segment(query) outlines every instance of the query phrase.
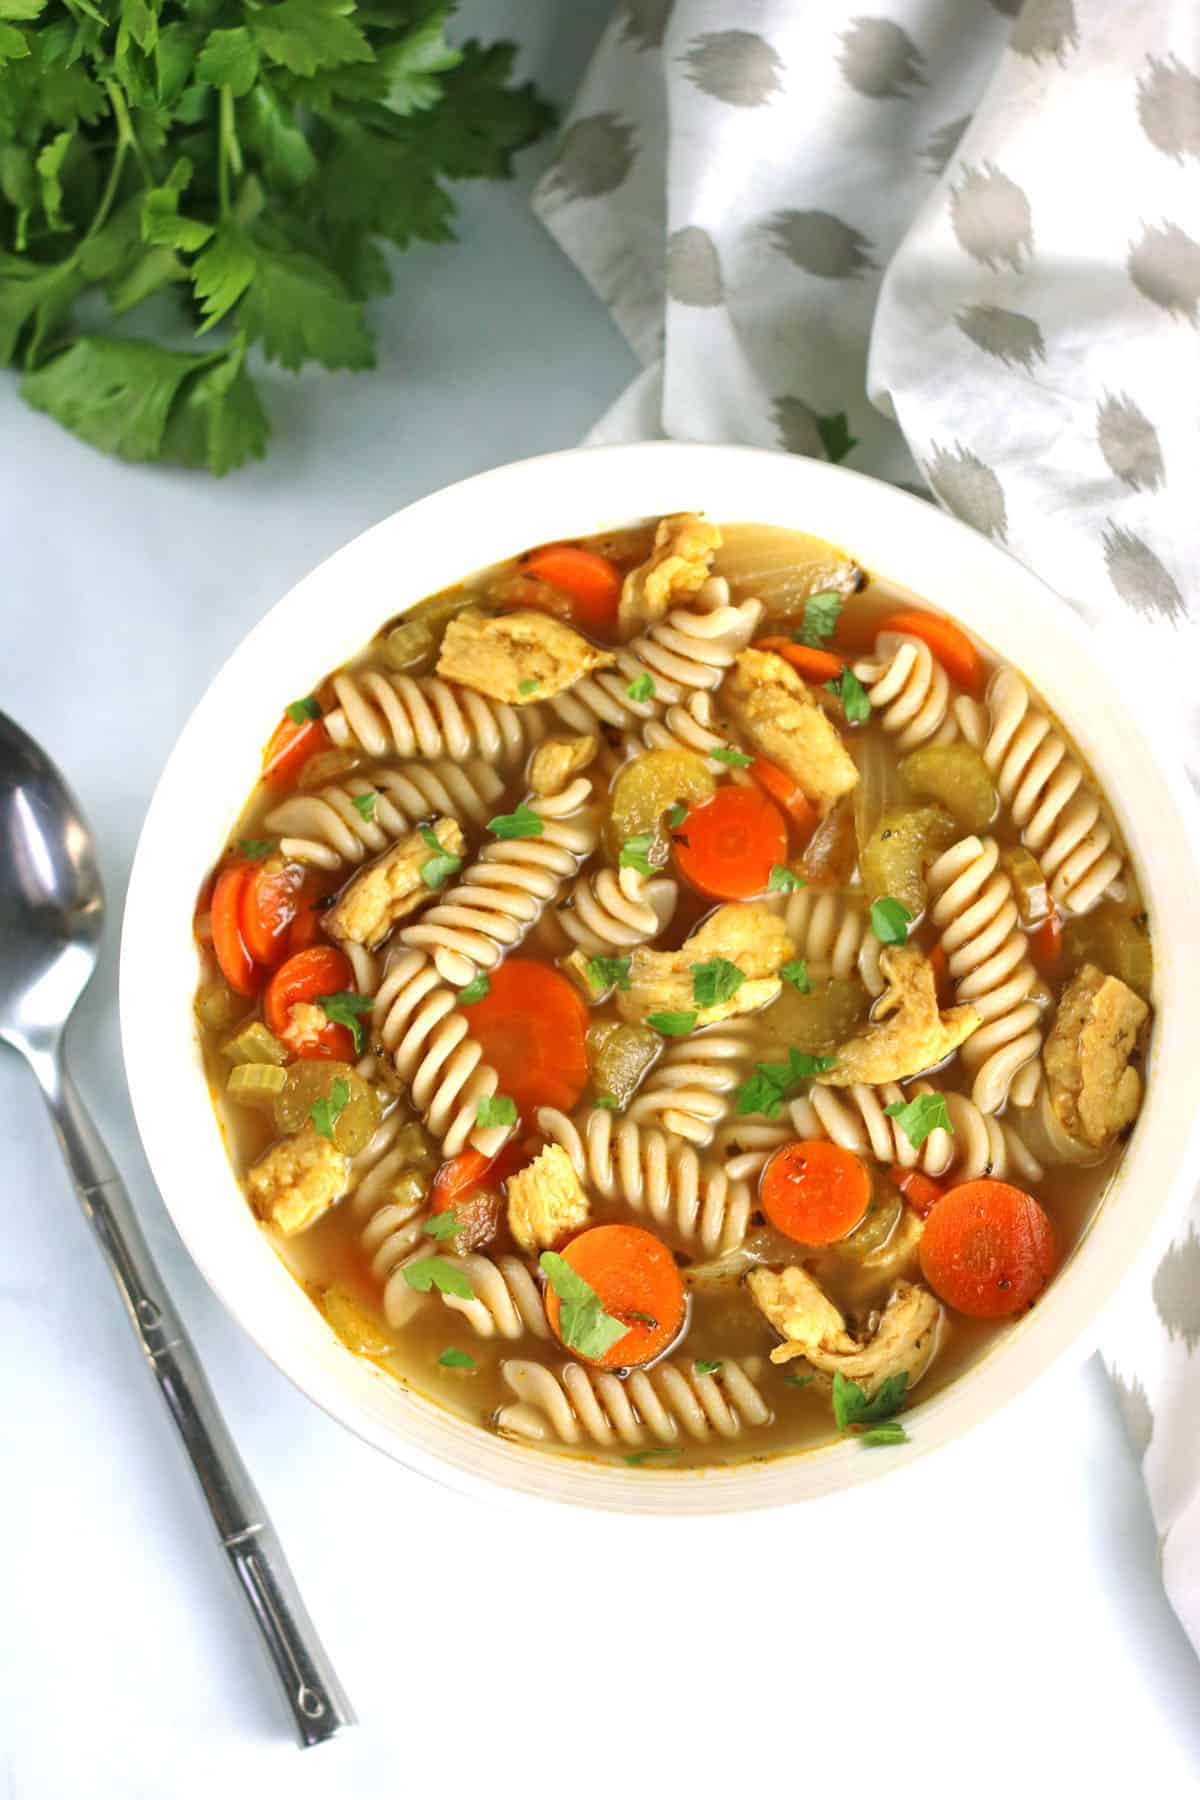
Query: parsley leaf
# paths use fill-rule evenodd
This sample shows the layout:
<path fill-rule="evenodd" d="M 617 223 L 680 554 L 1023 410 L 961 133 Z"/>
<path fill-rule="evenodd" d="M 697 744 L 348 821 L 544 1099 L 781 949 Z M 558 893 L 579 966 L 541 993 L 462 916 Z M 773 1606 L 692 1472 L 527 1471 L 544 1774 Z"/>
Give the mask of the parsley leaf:
<path fill-rule="evenodd" d="M 469 1278 L 459 1266 L 443 1257 L 437 1255 L 418 1259 L 402 1266 L 405 1282 L 417 1292 L 428 1293 L 434 1288 L 443 1294 L 463 1299 L 474 1299 L 474 1291 Z"/>
<path fill-rule="evenodd" d="M 688 807 L 682 803 L 678 803 L 667 812 L 666 823 L 669 829 L 676 830 L 684 823 L 688 815 Z"/>
<path fill-rule="evenodd" d="M 332 1083 L 329 1096 L 316 1101 L 309 1112 L 316 1133 L 332 1142 L 335 1125 L 350 1100 L 350 1087 L 347 1080 L 338 1076 Z"/>
<path fill-rule="evenodd" d="M 589 959 L 586 966 L 587 977 L 590 985 L 598 991 L 614 987 L 621 991 L 628 991 L 630 987 L 630 976 L 631 958 L 627 956 L 610 956 L 598 955 Z"/>
<path fill-rule="evenodd" d="M 507 1127 L 517 1123 L 518 1111 L 515 1101 L 508 1096 L 497 1095 L 481 1097 L 476 1106 L 476 1123 L 481 1127 Z"/>
<path fill-rule="evenodd" d="M 788 1373 L 784 1375 L 785 1383 L 797 1389 L 804 1389 L 816 1379 L 814 1374 L 803 1375 L 792 1373 Z"/>
<path fill-rule="evenodd" d="M 693 996 L 698 1008 L 702 1009 L 721 1004 L 733 998 L 746 979 L 745 973 L 735 964 L 717 955 L 705 962 L 692 964 Z"/>
<path fill-rule="evenodd" d="M 594 1289 L 557 1253 L 546 1251 L 539 1257 L 539 1265 L 560 1302 L 558 1329 L 564 1347 L 586 1358 L 597 1359 L 628 1333 L 629 1327 L 607 1313 Z"/>
<path fill-rule="evenodd" d="M 308 696 L 302 699 L 289 703 L 285 710 L 292 722 L 299 725 L 320 719 L 322 715 L 320 706 L 314 696 Z"/>
<path fill-rule="evenodd" d="M 899 1127 L 914 1148 L 919 1148 L 933 1131 L 939 1129 L 952 1133 L 954 1129 L 949 1113 L 945 1093 L 936 1092 L 917 1095 L 907 1102 L 899 1101 L 884 1107 L 885 1114 L 895 1119 Z"/>
<path fill-rule="evenodd" d="M 908 1372 L 902 1371 L 887 1377 L 869 1400 L 861 1386 L 838 1371 L 833 1376 L 832 1402 L 835 1421 L 841 1433 L 848 1433 L 854 1426 L 879 1424 L 891 1418 L 903 1405 L 908 1382 Z"/>
<path fill-rule="evenodd" d="M 606 1094 L 593 1097 L 592 1103 L 593 1107 L 609 1110 L 617 1110 L 619 1105 L 617 1099 L 611 1095 Z"/>
<path fill-rule="evenodd" d="M 527 678 L 519 682 L 518 687 L 519 694 L 523 696 L 528 696 L 533 694 L 541 684 L 540 679 L 536 678 Z"/>
<path fill-rule="evenodd" d="M 647 876 L 652 876 L 657 872 L 656 865 L 650 859 L 650 852 L 655 843 L 654 834 L 644 833 L 627 838 L 622 845 L 619 855 L 619 867 L 623 868 L 630 867 Z"/>
<path fill-rule="evenodd" d="M 768 889 L 786 894 L 794 893 L 806 885 L 806 881 L 785 866 L 776 864 L 770 870 L 768 881 Z"/>
<path fill-rule="evenodd" d="M 544 820 L 522 800 L 513 813 L 494 817 L 488 821 L 487 829 L 501 839 L 523 839 L 541 836 L 545 830 Z"/>
<path fill-rule="evenodd" d="M 901 1444 L 910 1441 L 904 1426 L 895 1420 L 872 1428 L 861 1434 L 861 1442 L 865 1445 L 873 1447 Z"/>
<path fill-rule="evenodd" d="M 732 768 L 741 768 L 748 767 L 754 760 L 752 756 L 732 746 L 723 745 L 713 748 L 709 753 L 711 758 Z"/>
<path fill-rule="evenodd" d="M 423 1228 L 425 1234 L 438 1241 L 455 1237 L 463 1231 L 464 1223 L 458 1216 L 454 1208 L 450 1207 L 443 1212 L 431 1214 L 425 1221 Z"/>
<path fill-rule="evenodd" d="M 244 856 L 251 861 L 259 861 L 266 857 L 274 848 L 274 839 L 263 839 L 243 838 L 238 841 L 238 847 Z"/>
<path fill-rule="evenodd" d="M 459 1005 L 469 1005 L 474 1004 L 488 996 L 491 990 L 489 980 L 486 974 L 480 972 L 459 991 Z"/>
<path fill-rule="evenodd" d="M 355 810 L 365 822 L 369 823 L 373 821 L 379 794 L 375 789 L 365 793 L 353 796 L 351 802 Z"/>
<path fill-rule="evenodd" d="M 648 1015 L 645 1022 L 653 1029 L 666 1036 L 683 1036 L 693 1030 L 696 1024 L 697 1014 L 692 1011 L 662 1011 Z"/>
<path fill-rule="evenodd" d="M 635 1467 L 643 1466 L 656 1459 L 681 1455 L 681 1448 L 677 1446 L 660 1446 L 628 1454 L 623 1459 L 628 1466 Z"/>
<path fill-rule="evenodd" d="M 711 1375 L 716 1373 L 722 1366 L 721 1360 L 699 1359 L 693 1362 L 694 1373 L 699 1376 Z"/>
<path fill-rule="evenodd" d="M 477 1367 L 476 1360 L 468 1353 L 456 1347 L 448 1347 L 439 1355 L 437 1362 L 439 1366 L 452 1369 L 472 1370 Z"/>
<path fill-rule="evenodd" d="M 780 977 L 801 994 L 812 993 L 812 986 L 808 975 L 806 961 L 801 958 L 783 964 L 779 971 Z"/>
<path fill-rule="evenodd" d="M 852 670 L 848 665 L 837 678 L 826 681 L 823 686 L 842 700 L 846 721 L 852 724 L 864 723 L 869 719 L 872 709 L 870 700 L 865 689 Z"/>
<path fill-rule="evenodd" d="M 841 463 L 859 441 L 850 434 L 847 414 L 843 411 L 833 415 L 816 416 L 816 427 L 827 458 L 832 463 Z"/>
<path fill-rule="evenodd" d="M 811 596 L 805 602 L 801 626 L 793 634 L 793 640 L 812 648 L 821 648 L 834 634 L 843 605 L 842 595 L 832 590 L 825 590 Z"/>
<path fill-rule="evenodd" d="M 424 884 L 432 889 L 443 886 L 449 878 L 460 871 L 463 865 L 463 858 L 445 850 L 434 829 L 426 827 L 421 830 L 422 841 L 435 853 L 421 867 L 419 873 Z"/>
<path fill-rule="evenodd" d="M 276 0 L 271 6 L 253 10 L 247 17 L 263 55 L 299 76 L 311 76 L 321 69 L 353 62 L 372 62 L 375 55 L 357 23 L 347 16 L 357 9 L 345 0 Z"/>
<path fill-rule="evenodd" d="M 351 1031 L 356 1055 L 362 1055 L 364 1035 L 361 1015 L 372 1013 L 374 1005 L 373 997 L 350 991 L 341 991 L 318 997 L 316 1001 L 331 1022 L 345 1025 Z"/>
<path fill-rule="evenodd" d="M 778 1116 L 785 1100 L 792 1095 L 801 1082 L 835 1067 L 835 1057 L 813 1055 L 790 1048 L 786 1064 L 756 1064 L 752 1075 L 738 1087 L 734 1097 L 735 1111 L 742 1116 L 759 1113 L 770 1119 Z"/>
<path fill-rule="evenodd" d="M 625 692 L 628 698 L 636 703 L 645 703 L 652 699 L 656 690 L 656 684 L 654 678 L 646 671 L 636 677 L 627 685 Z"/>
<path fill-rule="evenodd" d="M 885 896 L 872 903 L 870 910 L 870 920 L 873 933 L 880 942 L 889 945 L 903 945 L 906 941 L 912 916 L 900 902 L 891 896 Z"/>

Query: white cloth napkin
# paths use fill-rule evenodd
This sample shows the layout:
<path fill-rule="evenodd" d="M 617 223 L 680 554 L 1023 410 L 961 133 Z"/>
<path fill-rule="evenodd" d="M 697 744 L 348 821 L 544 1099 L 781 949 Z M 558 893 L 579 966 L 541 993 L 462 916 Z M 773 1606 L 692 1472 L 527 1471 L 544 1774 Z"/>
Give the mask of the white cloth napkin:
<path fill-rule="evenodd" d="M 1200 571 L 1196 555 L 1194 480 L 1200 465 L 1200 14 L 1190 0 L 658 0 L 623 0 L 593 60 L 534 206 L 610 308 L 644 370 L 592 434 L 599 440 L 656 435 L 765 445 L 839 460 L 926 493 L 1031 565 L 1089 620 L 1109 653 L 1158 672 L 1146 695 L 1197 780 Z M 1198 1649 L 1200 1623 L 1200 1205 L 1192 1204 L 1147 1288 L 1124 1298 L 1104 1351 L 1147 1480 L 1169 1596 Z"/>

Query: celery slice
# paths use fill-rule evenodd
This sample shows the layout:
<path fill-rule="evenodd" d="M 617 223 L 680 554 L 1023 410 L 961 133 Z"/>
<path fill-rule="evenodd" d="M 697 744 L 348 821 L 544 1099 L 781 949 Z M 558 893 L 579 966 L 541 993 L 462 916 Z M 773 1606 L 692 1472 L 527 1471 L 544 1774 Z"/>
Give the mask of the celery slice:
<path fill-rule="evenodd" d="M 289 1053 L 286 1046 L 259 1020 L 253 1020 L 222 1046 L 222 1053 L 233 1062 L 240 1064 L 272 1064 L 280 1066 L 286 1062 Z"/>
<path fill-rule="evenodd" d="M 287 1082 L 287 1074 L 283 1068 L 268 1063 L 250 1062 L 235 1065 L 228 1078 L 226 1092 L 229 1098 L 244 1104 L 273 1109 L 275 1101 Z"/>

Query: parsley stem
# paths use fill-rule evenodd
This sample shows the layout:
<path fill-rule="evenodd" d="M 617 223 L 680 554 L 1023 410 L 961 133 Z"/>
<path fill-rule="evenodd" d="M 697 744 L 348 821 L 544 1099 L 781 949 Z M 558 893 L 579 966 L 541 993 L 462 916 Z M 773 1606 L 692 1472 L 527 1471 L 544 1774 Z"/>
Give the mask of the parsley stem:
<path fill-rule="evenodd" d="M 222 218 L 228 215 L 230 203 L 230 187 L 229 180 L 230 168 L 235 175 L 240 176 L 244 166 L 236 129 L 233 91 L 228 85 L 223 85 L 220 90 L 218 161 L 219 202 Z"/>
<path fill-rule="evenodd" d="M 83 241 L 88 241 L 100 231 L 107 220 L 116 196 L 127 152 L 131 146 L 140 154 L 140 148 L 133 130 L 123 95 L 113 80 L 103 83 L 113 111 L 117 129 L 117 146 L 98 207 Z"/>

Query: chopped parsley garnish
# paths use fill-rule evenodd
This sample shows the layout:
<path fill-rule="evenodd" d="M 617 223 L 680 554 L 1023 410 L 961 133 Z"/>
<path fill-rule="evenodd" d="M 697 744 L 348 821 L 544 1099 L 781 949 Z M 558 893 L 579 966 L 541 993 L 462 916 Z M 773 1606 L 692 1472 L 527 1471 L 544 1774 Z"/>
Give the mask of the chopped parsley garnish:
<path fill-rule="evenodd" d="M 426 1235 L 438 1241 L 451 1238 L 460 1234 L 464 1228 L 464 1224 L 453 1207 L 441 1213 L 431 1214 L 425 1222 L 423 1229 Z"/>
<path fill-rule="evenodd" d="M 802 1375 L 794 1373 L 784 1374 L 785 1383 L 797 1389 L 803 1389 L 810 1385 L 816 1377 L 812 1374 Z"/>
<path fill-rule="evenodd" d="M 632 868 L 648 877 L 656 873 L 655 864 L 651 862 L 649 854 L 655 840 L 651 833 L 643 833 L 626 839 L 622 845 L 619 856 L 619 867 L 624 868 Z"/>
<path fill-rule="evenodd" d="M 943 1093 L 924 1093 L 906 1101 L 899 1101 L 885 1107 L 885 1114 L 896 1120 L 898 1126 L 914 1148 L 919 1148 L 933 1131 L 938 1129 L 953 1133 L 954 1128 L 950 1118 L 946 1098 Z"/>
<path fill-rule="evenodd" d="M 865 723 L 869 719 L 872 709 L 870 700 L 865 689 L 852 670 L 847 666 L 839 677 L 825 682 L 824 687 L 841 699 L 847 722 L 853 724 Z"/>
<path fill-rule="evenodd" d="M 616 1110 L 619 1104 L 618 1100 L 612 1095 L 605 1094 L 594 1097 L 592 1103 L 594 1107 L 609 1110 Z"/>
<path fill-rule="evenodd" d="M 495 816 L 488 822 L 487 829 L 499 838 L 509 840 L 531 838 L 541 836 L 545 828 L 544 820 L 522 800 L 513 813 Z"/>
<path fill-rule="evenodd" d="M 274 840 L 268 839 L 259 839 L 245 838 L 238 841 L 238 847 L 244 856 L 250 861 L 259 861 L 266 857 L 274 847 Z"/>
<path fill-rule="evenodd" d="M 518 691 L 521 696 L 528 696 L 535 692 L 541 683 L 539 678 L 526 678 L 518 683 Z"/>
<path fill-rule="evenodd" d="M 801 994 L 808 994 L 812 992 L 812 986 L 808 975 L 806 961 L 801 958 L 783 964 L 779 972 L 781 978 Z"/>
<path fill-rule="evenodd" d="M 315 697 L 309 696 L 289 703 L 285 709 L 288 716 L 296 725 L 302 725 L 307 722 L 318 720 L 322 717 L 321 707 Z"/>
<path fill-rule="evenodd" d="M 443 1257 L 434 1255 L 403 1265 L 402 1272 L 406 1283 L 417 1292 L 428 1293 L 435 1288 L 443 1294 L 463 1299 L 474 1299 L 474 1291 L 469 1278 L 459 1266 Z"/>
<path fill-rule="evenodd" d="M 836 1058 L 829 1056 L 819 1056 L 800 1052 L 791 1047 L 788 1053 L 789 1061 L 784 1064 L 757 1063 L 752 1075 L 740 1085 L 735 1094 L 735 1110 L 740 1116 L 761 1113 L 769 1119 L 778 1116 L 786 1099 L 790 1098 L 802 1082 L 834 1067 Z"/>
<path fill-rule="evenodd" d="M 872 1428 L 861 1434 L 861 1442 L 865 1445 L 873 1447 L 902 1444 L 910 1441 L 904 1426 L 897 1421 L 891 1421 Z"/>
<path fill-rule="evenodd" d="M 371 823 L 374 819 L 379 792 L 373 789 L 369 791 L 352 797 L 352 804 L 364 822 Z"/>
<path fill-rule="evenodd" d="M 732 768 L 741 768 L 748 767 L 754 760 L 752 756 L 732 746 L 724 745 L 712 749 L 709 753 L 712 759 Z"/>
<path fill-rule="evenodd" d="M 459 1004 L 464 1005 L 471 1005 L 487 997 L 490 992 L 490 983 L 486 974 L 480 972 L 459 991 Z"/>
<path fill-rule="evenodd" d="M 632 1453 L 625 1456 L 624 1460 L 626 1464 L 632 1467 L 638 1467 L 648 1464 L 654 1459 L 671 1457 L 681 1454 L 681 1448 L 677 1446 L 661 1446 Z"/>
<path fill-rule="evenodd" d="M 476 1123 L 481 1127 L 508 1127 L 517 1123 L 518 1111 L 515 1101 L 507 1096 L 497 1095 L 480 1098 L 476 1108 Z"/>
<path fill-rule="evenodd" d="M 656 684 L 653 678 L 647 671 L 635 677 L 627 686 L 625 692 L 628 698 L 636 703 L 646 703 L 654 696 L 656 689 Z"/>
<path fill-rule="evenodd" d="M 768 889 L 786 894 L 794 893 L 806 885 L 806 881 L 785 866 L 776 864 L 770 870 L 768 881 Z"/>
<path fill-rule="evenodd" d="M 793 633 L 793 640 L 812 648 L 820 648 L 834 635 L 843 604 L 841 595 L 834 590 L 826 590 L 810 596 L 805 602 L 801 626 Z"/>
<path fill-rule="evenodd" d="M 546 1251 L 539 1257 L 539 1265 L 560 1302 L 558 1329 L 564 1347 L 586 1358 L 597 1359 L 628 1333 L 629 1327 L 606 1312 L 595 1290 L 557 1253 Z"/>
<path fill-rule="evenodd" d="M 476 1360 L 468 1353 L 456 1347 L 449 1347 L 441 1353 L 437 1360 L 439 1366 L 452 1369 L 472 1370 L 477 1367 Z"/>
<path fill-rule="evenodd" d="M 646 1023 L 653 1029 L 666 1036 L 681 1036 L 686 1035 L 693 1030 L 696 1024 L 697 1014 L 693 1011 L 663 1011 L 647 1015 Z"/>
<path fill-rule="evenodd" d="M 682 803 L 677 803 L 668 812 L 666 816 L 666 823 L 669 829 L 674 830 L 681 826 L 685 821 L 688 815 L 688 807 Z"/>
<path fill-rule="evenodd" d="M 421 831 L 422 840 L 434 853 L 420 868 L 421 879 L 431 890 L 440 887 L 452 876 L 460 871 L 463 865 L 463 859 L 446 850 L 432 828 L 425 827 Z"/>
<path fill-rule="evenodd" d="M 589 959 L 586 966 L 587 977 L 590 985 L 597 991 L 615 987 L 622 991 L 628 991 L 630 987 L 630 972 L 631 960 L 630 956 L 616 957 L 598 955 Z"/>
<path fill-rule="evenodd" d="M 714 1375 L 723 1365 L 719 1359 L 699 1359 L 693 1362 L 694 1373 L 699 1376 Z"/>
<path fill-rule="evenodd" d="M 329 1096 L 316 1101 L 310 1111 L 310 1117 L 317 1133 L 332 1143 L 335 1126 L 350 1099 L 350 1086 L 346 1079 L 339 1077 L 333 1081 Z"/>
<path fill-rule="evenodd" d="M 746 979 L 746 975 L 736 964 L 718 956 L 704 962 L 692 964 L 693 996 L 698 1008 L 702 1009 L 722 1004 L 733 998 Z"/>
<path fill-rule="evenodd" d="M 908 928 L 913 916 L 899 901 L 889 895 L 874 901 L 870 909 L 870 919 L 872 931 L 878 940 L 887 945 L 902 945 L 907 941 Z"/>
<path fill-rule="evenodd" d="M 832 1402 L 835 1421 L 841 1433 L 847 1433 L 861 1425 L 874 1426 L 890 1419 L 903 1405 L 908 1382 L 908 1371 L 901 1371 L 886 1378 L 869 1400 L 862 1387 L 838 1371 L 833 1376 Z"/>
<path fill-rule="evenodd" d="M 356 1055 L 362 1053 L 364 1037 L 362 1017 L 372 1012 L 374 1005 L 373 997 L 350 991 L 342 991 L 318 997 L 316 1003 L 325 1013 L 330 1022 L 344 1025 L 351 1031 Z"/>

